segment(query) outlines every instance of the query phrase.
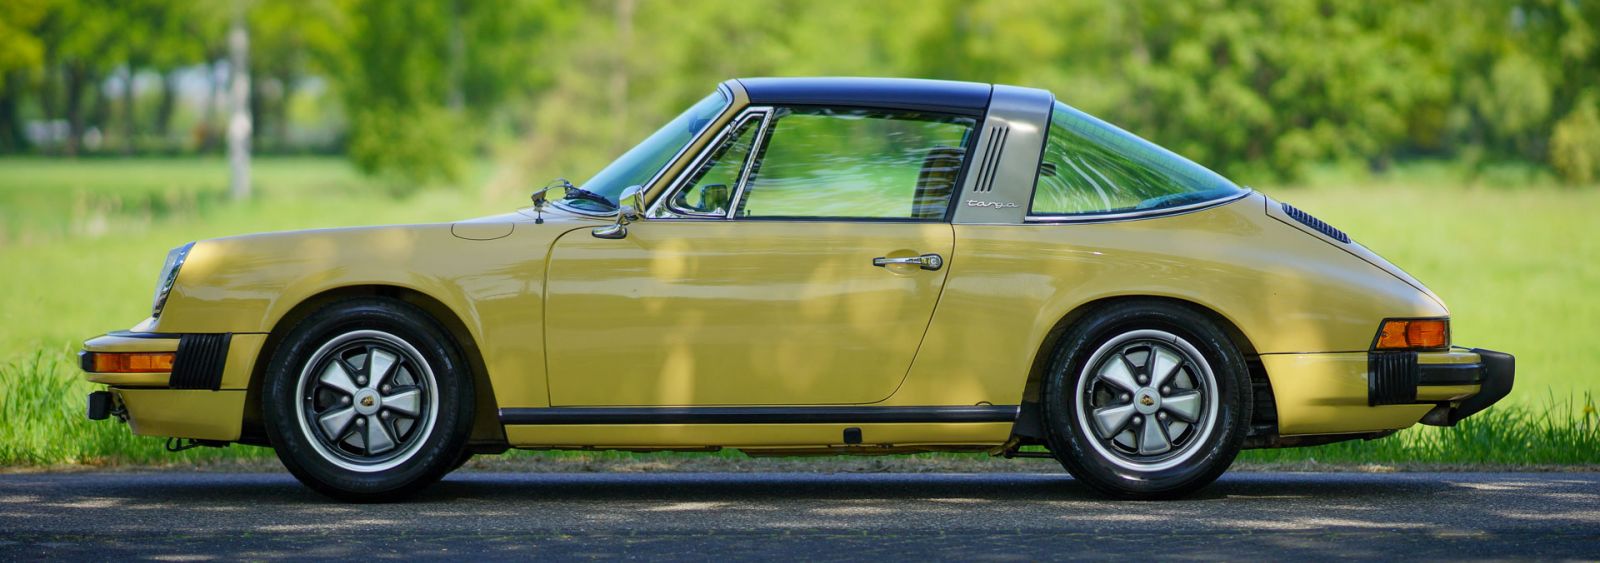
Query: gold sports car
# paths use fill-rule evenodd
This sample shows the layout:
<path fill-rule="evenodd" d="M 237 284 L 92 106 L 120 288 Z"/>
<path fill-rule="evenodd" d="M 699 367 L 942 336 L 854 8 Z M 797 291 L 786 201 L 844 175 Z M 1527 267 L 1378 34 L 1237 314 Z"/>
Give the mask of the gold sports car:
<path fill-rule="evenodd" d="M 198 241 L 175 248 L 161 268 L 151 316 L 130 329 L 89 339 L 81 355 L 82 370 L 109 389 L 89 395 L 88 417 L 124 419 L 136 434 L 168 437 L 169 449 L 236 443 L 271 446 L 294 476 L 318 491 L 347 500 L 386 500 L 427 486 L 475 455 L 518 449 L 701 451 L 732 448 L 760 455 L 865 454 L 952 451 L 1057 458 L 1082 484 L 1116 497 L 1157 498 L 1186 494 L 1217 479 L 1241 449 L 1302 446 L 1385 436 L 1414 424 L 1451 425 L 1507 396 L 1515 369 L 1510 354 L 1452 346 L 1447 307 L 1426 286 L 1336 228 L 1054 99 L 1046 90 L 974 83 L 868 78 L 759 78 L 729 80 L 582 184 L 552 183 L 520 211 L 451 223 L 271 233 Z"/>

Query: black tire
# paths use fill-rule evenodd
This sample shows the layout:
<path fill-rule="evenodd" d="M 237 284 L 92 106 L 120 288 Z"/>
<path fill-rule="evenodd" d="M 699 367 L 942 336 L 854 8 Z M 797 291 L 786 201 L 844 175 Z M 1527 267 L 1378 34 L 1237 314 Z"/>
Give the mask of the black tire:
<path fill-rule="evenodd" d="M 266 370 L 263 388 L 263 416 L 268 438 L 285 467 L 304 484 L 328 496 L 351 502 L 398 501 L 445 476 L 463 457 L 474 417 L 474 382 L 456 346 L 438 322 L 419 309 L 401 301 L 382 298 L 354 298 L 327 305 L 293 326 L 276 348 Z M 372 374 L 376 364 L 384 374 Z"/>
<path fill-rule="evenodd" d="M 1252 396 L 1247 364 L 1238 349 L 1209 318 L 1188 306 L 1164 301 L 1125 301 L 1106 306 L 1081 319 L 1062 336 L 1046 375 L 1042 405 L 1050 450 L 1073 476 L 1096 491 L 1115 498 L 1158 499 L 1182 497 L 1208 485 L 1226 471 L 1239 452 L 1248 431 Z"/>

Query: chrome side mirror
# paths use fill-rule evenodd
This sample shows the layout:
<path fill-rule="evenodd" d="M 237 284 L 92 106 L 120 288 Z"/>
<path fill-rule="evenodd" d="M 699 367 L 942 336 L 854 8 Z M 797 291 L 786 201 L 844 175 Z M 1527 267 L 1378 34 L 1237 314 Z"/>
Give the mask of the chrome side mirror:
<path fill-rule="evenodd" d="M 643 186 L 636 185 L 625 188 L 618 198 L 618 209 L 616 223 L 609 226 L 597 228 L 592 231 L 593 237 L 605 239 L 625 239 L 628 233 L 627 225 L 636 220 L 642 219 L 641 210 L 643 206 Z"/>

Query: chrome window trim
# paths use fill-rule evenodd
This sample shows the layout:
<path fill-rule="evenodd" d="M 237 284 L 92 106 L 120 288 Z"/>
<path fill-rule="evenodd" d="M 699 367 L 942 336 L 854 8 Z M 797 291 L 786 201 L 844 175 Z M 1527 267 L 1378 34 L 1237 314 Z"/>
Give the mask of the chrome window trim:
<path fill-rule="evenodd" d="M 766 128 L 770 124 L 771 106 L 751 106 L 744 109 L 719 131 L 703 148 L 651 205 L 644 216 L 653 219 L 725 219 L 730 218 L 744 184 L 748 179 L 751 164 L 758 153 Z M 761 119 L 751 150 L 741 169 L 734 197 L 730 199 L 730 210 L 722 215 L 680 209 L 671 203 L 680 191 L 687 188 L 688 180 L 722 144 L 741 127 L 757 118 Z"/>
<path fill-rule="evenodd" d="M 701 137 L 711 133 L 707 130 L 700 132 L 683 145 L 642 187 L 647 194 L 650 187 L 657 184 L 671 167 L 671 165 L 683 157 L 687 152 Z M 618 211 L 602 213 L 578 209 L 562 204 L 560 199 L 550 202 L 559 209 L 582 216 L 601 218 L 613 217 L 620 213 L 620 204 Z M 720 117 L 735 105 L 736 97 L 727 84 L 718 84 L 716 91 L 724 96 L 725 104 L 721 112 L 716 115 Z"/>
<path fill-rule="evenodd" d="M 646 216 L 652 219 L 694 218 L 703 219 L 730 219 L 743 186 L 748 179 L 750 168 L 764 138 L 765 129 L 770 122 L 771 108 L 765 105 L 746 108 L 718 132 L 705 146 L 662 193 L 648 210 Z M 709 158 L 741 128 L 756 119 L 760 120 L 750 152 L 741 166 L 733 197 L 729 201 L 729 210 L 721 214 L 700 212 L 684 209 L 672 204 L 678 194 L 689 187 L 689 180 Z"/>
<path fill-rule="evenodd" d="M 762 120 L 743 169 L 736 190 L 726 213 L 725 218 L 730 220 L 734 219 L 738 210 L 742 208 L 743 201 L 754 165 L 759 155 L 763 152 L 766 135 L 773 123 L 773 119 L 776 112 L 773 106 L 764 106 Z"/>
<path fill-rule="evenodd" d="M 1085 223 L 1119 221 L 1186 213 L 1233 202 L 1244 198 L 1256 192 L 1249 188 L 1241 188 L 1242 192 L 1228 196 L 1181 206 L 1107 214 L 1051 215 L 1027 215 L 1024 220 L 1029 223 Z"/>

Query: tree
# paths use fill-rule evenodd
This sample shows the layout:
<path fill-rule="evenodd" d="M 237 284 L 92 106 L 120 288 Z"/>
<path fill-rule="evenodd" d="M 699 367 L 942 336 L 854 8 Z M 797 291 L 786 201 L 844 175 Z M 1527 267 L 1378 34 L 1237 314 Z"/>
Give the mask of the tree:
<path fill-rule="evenodd" d="M 248 0 L 234 0 L 234 16 L 229 32 L 230 103 L 232 115 L 228 127 L 228 148 L 230 168 L 230 197 L 236 201 L 248 199 L 250 195 L 250 157 L 251 127 L 250 108 L 249 37 L 247 21 Z"/>

